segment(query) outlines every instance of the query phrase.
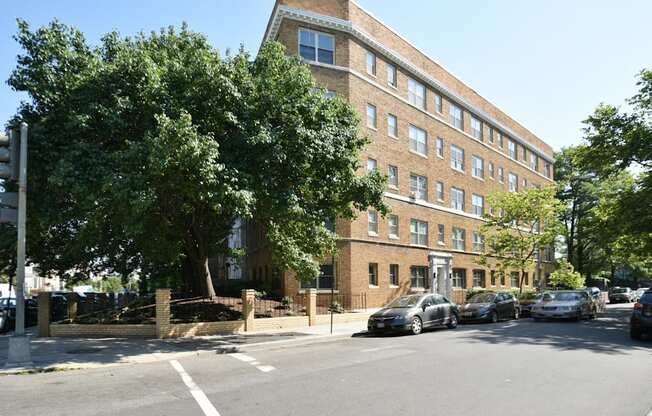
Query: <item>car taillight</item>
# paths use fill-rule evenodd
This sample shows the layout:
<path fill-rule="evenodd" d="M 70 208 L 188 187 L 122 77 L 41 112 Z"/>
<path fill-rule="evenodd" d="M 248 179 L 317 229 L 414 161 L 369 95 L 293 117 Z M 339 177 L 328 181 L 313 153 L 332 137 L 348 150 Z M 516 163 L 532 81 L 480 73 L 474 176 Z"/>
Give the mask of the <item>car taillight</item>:
<path fill-rule="evenodd" d="M 642 304 L 638 302 L 636 304 L 635 302 L 634 309 L 637 310 L 642 310 L 643 308 L 643 304 Z"/>

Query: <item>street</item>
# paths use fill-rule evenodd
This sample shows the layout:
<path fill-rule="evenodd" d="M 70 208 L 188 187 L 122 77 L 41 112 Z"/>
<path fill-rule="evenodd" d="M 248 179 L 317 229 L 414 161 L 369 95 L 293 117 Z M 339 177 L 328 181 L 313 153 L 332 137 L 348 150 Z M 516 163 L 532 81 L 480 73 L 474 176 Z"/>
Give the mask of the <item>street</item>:
<path fill-rule="evenodd" d="M 530 319 L 489 324 L 465 325 L 453 330 L 435 330 L 416 336 L 355 337 L 308 344 L 251 347 L 242 353 L 231 354 L 221 352 L 152 363 L 97 369 L 0 377 L 0 415 L 27 415 L 41 414 L 56 415 L 249 415 L 415 415 L 419 414 L 480 415 L 647 415 L 652 405 L 652 341 L 634 342 L 628 338 L 627 321 L 631 305 L 614 305 L 596 321 L 570 322 L 534 322 Z"/>

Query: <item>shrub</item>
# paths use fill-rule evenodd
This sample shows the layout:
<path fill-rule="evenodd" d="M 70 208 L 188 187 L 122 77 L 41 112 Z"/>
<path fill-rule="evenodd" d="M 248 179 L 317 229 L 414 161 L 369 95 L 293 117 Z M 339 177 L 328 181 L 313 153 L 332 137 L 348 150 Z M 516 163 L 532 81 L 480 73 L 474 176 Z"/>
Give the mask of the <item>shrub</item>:
<path fill-rule="evenodd" d="M 581 276 L 581 274 L 575 271 L 572 264 L 568 263 L 566 259 L 562 259 L 559 263 L 558 269 L 552 273 L 549 281 L 550 285 L 556 288 L 573 289 L 578 289 L 585 286 L 585 278 Z"/>
<path fill-rule="evenodd" d="M 344 309 L 342 305 L 336 301 L 333 301 L 329 306 L 328 310 L 329 312 L 338 313 L 343 313 L 344 311 Z"/>

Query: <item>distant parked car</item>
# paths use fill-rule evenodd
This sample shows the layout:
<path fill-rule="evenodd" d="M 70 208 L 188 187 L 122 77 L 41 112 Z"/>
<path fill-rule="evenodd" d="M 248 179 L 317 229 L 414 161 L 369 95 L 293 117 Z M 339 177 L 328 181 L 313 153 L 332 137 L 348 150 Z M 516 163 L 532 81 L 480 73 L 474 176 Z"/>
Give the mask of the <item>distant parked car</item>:
<path fill-rule="evenodd" d="M 640 299 L 634 306 L 630 320 L 630 336 L 634 339 L 641 339 L 644 333 L 652 334 L 652 290 L 647 290 L 641 297 Z"/>
<path fill-rule="evenodd" d="M 634 291 L 634 301 L 637 302 L 638 302 L 646 291 L 650 289 L 651 288 L 640 288 Z"/>
<path fill-rule="evenodd" d="M 616 303 L 625 302 L 629 303 L 634 301 L 635 295 L 631 288 L 627 287 L 614 287 L 609 293 L 609 303 Z"/>
<path fill-rule="evenodd" d="M 455 328 L 459 321 L 459 312 L 455 304 L 439 294 L 425 294 L 421 295 L 410 295 L 402 296 L 393 300 L 383 308 L 369 317 L 368 324 L 368 332 L 373 333 L 408 331 L 416 335 L 421 333 L 422 329 L 444 325 L 451 329 Z"/>
<path fill-rule="evenodd" d="M 540 293 L 527 292 L 519 296 L 519 308 L 521 316 L 530 316 L 530 310 L 533 305 L 537 304 L 543 300 L 544 294 Z"/>
<path fill-rule="evenodd" d="M 531 308 L 531 315 L 535 321 L 543 319 L 569 318 L 579 320 L 585 318 L 595 319 L 597 312 L 597 307 L 585 290 L 576 290 L 574 291 L 560 291 L 556 292 L 551 296 L 545 296 L 542 302 L 535 305 Z"/>
<path fill-rule="evenodd" d="M 16 298 L 0 298 L 0 333 L 3 332 L 9 331 L 15 328 L 16 310 Z M 25 327 L 36 325 L 37 321 L 38 310 L 36 302 L 31 299 L 25 299 Z"/>
<path fill-rule="evenodd" d="M 466 304 L 460 306 L 460 314 L 461 322 L 467 322 L 480 321 L 497 323 L 499 320 L 508 319 L 518 319 L 520 314 L 519 303 L 510 292 L 483 292 L 475 295 L 468 300 Z"/>

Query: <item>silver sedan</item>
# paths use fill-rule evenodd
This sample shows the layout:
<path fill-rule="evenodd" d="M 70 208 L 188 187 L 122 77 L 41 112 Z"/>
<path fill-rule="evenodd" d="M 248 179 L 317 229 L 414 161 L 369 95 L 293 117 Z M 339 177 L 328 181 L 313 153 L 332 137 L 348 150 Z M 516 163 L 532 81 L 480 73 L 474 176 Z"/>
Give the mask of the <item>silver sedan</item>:
<path fill-rule="evenodd" d="M 586 291 L 559 291 L 554 293 L 554 297 L 544 297 L 543 301 L 533 306 L 531 310 L 531 315 L 535 320 L 563 318 L 579 320 L 585 318 L 593 319 L 596 315 L 596 306 Z"/>

